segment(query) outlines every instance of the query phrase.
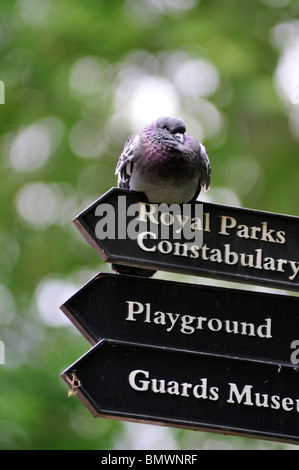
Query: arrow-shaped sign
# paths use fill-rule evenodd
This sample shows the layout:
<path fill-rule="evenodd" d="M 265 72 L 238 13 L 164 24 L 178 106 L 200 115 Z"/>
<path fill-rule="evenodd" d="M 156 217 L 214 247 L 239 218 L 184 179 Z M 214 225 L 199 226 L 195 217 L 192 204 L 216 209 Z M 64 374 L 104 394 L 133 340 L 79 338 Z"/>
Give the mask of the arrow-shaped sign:
<path fill-rule="evenodd" d="M 239 282 L 266 285 L 284 289 L 299 290 L 299 218 L 277 214 L 215 204 L 198 202 L 182 205 L 148 204 L 144 194 L 116 188 L 112 188 L 74 219 L 74 223 L 104 261 L 119 264 L 205 276 Z"/>
<path fill-rule="evenodd" d="M 93 345 L 101 339 L 110 339 L 183 350 L 199 352 L 221 356 L 234 357 L 292 367 L 299 365 L 299 340 L 297 345 L 293 342 L 299 339 L 299 299 L 295 297 L 220 288 L 114 274 L 100 273 L 61 306 L 62 311 L 66 314 L 79 330 Z"/>
<path fill-rule="evenodd" d="M 288 368 L 280 368 L 274 365 L 207 356 L 198 354 L 174 351 L 151 347 L 107 341 L 102 341 L 68 369 L 62 373 L 62 377 L 93 415 L 108 418 L 138 421 L 208 431 L 215 431 L 252 437 L 263 437 L 270 440 L 280 440 L 291 443 L 299 443 L 299 429 L 298 425 L 299 409 L 298 371 Z"/>

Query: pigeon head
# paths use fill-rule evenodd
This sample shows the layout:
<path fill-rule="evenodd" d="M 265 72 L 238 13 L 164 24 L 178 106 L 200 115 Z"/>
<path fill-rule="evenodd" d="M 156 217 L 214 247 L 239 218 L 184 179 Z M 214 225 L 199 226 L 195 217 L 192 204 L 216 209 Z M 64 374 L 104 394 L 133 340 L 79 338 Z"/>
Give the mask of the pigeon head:
<path fill-rule="evenodd" d="M 170 134 L 177 140 L 181 143 L 184 143 L 184 134 L 186 131 L 186 126 L 183 120 L 179 118 L 173 117 L 160 117 L 156 122 L 156 126 L 158 129 L 162 129 L 165 133 L 169 135 Z"/>

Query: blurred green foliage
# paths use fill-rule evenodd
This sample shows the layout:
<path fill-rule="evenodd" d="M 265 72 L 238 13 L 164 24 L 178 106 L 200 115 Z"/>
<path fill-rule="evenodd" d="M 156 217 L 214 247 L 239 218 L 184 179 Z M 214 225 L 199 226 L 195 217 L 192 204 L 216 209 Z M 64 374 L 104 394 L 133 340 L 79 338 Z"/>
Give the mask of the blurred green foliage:
<path fill-rule="evenodd" d="M 240 205 L 267 211 L 298 215 L 299 189 L 298 141 L 299 137 L 299 72 L 299 0 L 226 0 L 85 0 L 0 0 L 0 79 L 5 83 L 5 104 L 0 106 L 1 205 L 0 210 L 0 338 L 5 343 L 5 364 L 0 365 L 0 449 L 110 449 L 115 448 L 230 449 L 281 449 L 289 446 L 262 441 L 133 424 L 128 425 L 115 421 L 94 419 L 75 397 L 67 398 L 67 388 L 58 375 L 89 349 L 87 343 L 59 310 L 58 306 L 100 270 L 109 270 L 73 226 L 72 218 L 116 183 L 114 169 L 126 137 L 142 127 L 144 121 L 156 112 L 173 110 L 186 120 L 187 130 L 206 144 L 212 165 L 212 188 L 208 195 L 209 200 Z"/>

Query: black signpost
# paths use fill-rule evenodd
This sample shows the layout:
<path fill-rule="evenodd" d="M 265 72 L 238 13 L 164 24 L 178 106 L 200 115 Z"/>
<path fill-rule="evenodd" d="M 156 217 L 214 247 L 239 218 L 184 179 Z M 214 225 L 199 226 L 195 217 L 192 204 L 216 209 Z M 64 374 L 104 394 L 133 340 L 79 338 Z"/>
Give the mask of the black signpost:
<path fill-rule="evenodd" d="M 294 367 L 291 361 L 292 350 L 291 346 L 299 329 L 298 299 L 295 297 L 205 286 L 187 283 L 172 282 L 118 274 L 100 273 L 60 307 L 63 311 L 93 346 L 101 339 L 112 338 L 116 340 L 170 348 L 175 349 L 272 363 L 281 366 Z"/>
<path fill-rule="evenodd" d="M 103 340 L 61 375 L 94 416 L 146 422 L 154 424 L 163 424 L 197 430 L 208 430 L 254 437 L 259 437 L 299 444 L 299 405 L 298 372 L 288 368 L 279 369 L 274 365 L 235 360 L 173 350 Z"/>
<path fill-rule="evenodd" d="M 187 205 L 191 210 L 177 205 L 172 211 L 170 206 L 163 205 L 159 212 L 159 205 L 146 203 L 145 194 L 116 188 L 112 188 L 73 220 L 75 225 L 104 261 L 133 266 L 139 266 L 162 270 L 210 277 L 237 282 L 241 282 L 299 291 L 299 218 L 295 217 L 240 208 L 209 203 L 197 202 Z M 132 237 L 138 230 L 139 236 Z M 162 228 L 166 234 L 164 238 Z"/>
<path fill-rule="evenodd" d="M 168 281 L 121 274 L 99 273 L 61 306 L 62 310 L 94 347 L 60 375 L 94 416 L 173 426 L 242 436 L 257 437 L 299 444 L 299 300 L 297 296 L 280 293 L 267 293 Z M 112 188 L 75 218 L 73 222 L 102 259 L 109 263 L 182 273 L 271 287 L 299 292 L 299 218 L 284 215 L 201 202 L 184 205 L 150 204 L 142 193 Z"/>

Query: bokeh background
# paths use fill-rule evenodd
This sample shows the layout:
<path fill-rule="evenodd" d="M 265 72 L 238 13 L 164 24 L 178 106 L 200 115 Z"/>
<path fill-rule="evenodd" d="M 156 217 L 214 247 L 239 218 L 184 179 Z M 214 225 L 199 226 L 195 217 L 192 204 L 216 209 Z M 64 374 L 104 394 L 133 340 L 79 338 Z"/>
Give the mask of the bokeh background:
<path fill-rule="evenodd" d="M 74 0 L 0 0 L 0 79 L 5 83 L 5 104 L 0 105 L 0 162 L 1 167 L 0 246 L 0 339 L 5 347 L 5 364 L 0 364 L 0 449 L 298 449 L 293 446 L 264 441 L 93 418 L 77 398 L 67 396 L 68 389 L 59 374 L 89 349 L 89 345 L 58 307 L 99 271 L 110 271 L 72 224 L 72 218 L 115 184 L 114 168 L 126 138 L 160 115 L 177 115 L 185 120 L 188 132 L 206 144 L 212 165 L 212 188 L 204 198 L 209 201 L 298 216 L 299 187 L 299 0 L 291 0 Z M 190 278 L 160 273 L 161 278 L 185 280 Z M 192 282 L 202 282 L 200 278 L 191 278 Z"/>

